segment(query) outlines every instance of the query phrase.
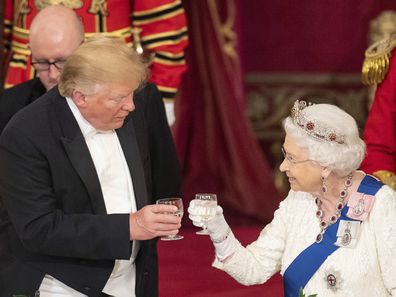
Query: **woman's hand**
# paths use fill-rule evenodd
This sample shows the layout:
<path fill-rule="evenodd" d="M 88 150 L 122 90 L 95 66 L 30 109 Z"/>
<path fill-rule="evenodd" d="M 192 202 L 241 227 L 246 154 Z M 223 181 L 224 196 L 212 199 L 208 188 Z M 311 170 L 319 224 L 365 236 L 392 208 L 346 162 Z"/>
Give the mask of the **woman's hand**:
<path fill-rule="evenodd" d="M 234 253 L 236 240 L 231 230 L 224 217 L 223 213 L 223 209 L 218 205 L 216 209 L 216 213 L 213 218 L 205 222 L 208 231 L 211 239 L 214 244 L 216 251 L 216 255 L 220 260 L 225 259 L 229 257 Z M 194 226 L 201 227 L 203 226 L 203 219 L 202 215 L 206 210 L 201 206 L 197 204 L 195 199 L 191 200 L 188 208 L 189 218 L 191 219 Z"/>

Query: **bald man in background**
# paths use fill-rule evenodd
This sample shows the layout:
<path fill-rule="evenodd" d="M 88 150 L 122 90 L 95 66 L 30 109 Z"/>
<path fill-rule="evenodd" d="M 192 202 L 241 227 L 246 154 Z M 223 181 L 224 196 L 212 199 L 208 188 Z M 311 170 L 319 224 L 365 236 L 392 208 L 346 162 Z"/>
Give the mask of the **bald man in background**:
<path fill-rule="evenodd" d="M 74 11 L 61 5 L 55 5 L 48 7 L 40 12 L 32 22 L 29 40 L 29 46 L 32 53 L 31 57 L 33 66 L 37 72 L 37 77 L 8 89 L 4 90 L 0 98 L 0 134 L 13 115 L 22 108 L 34 101 L 57 84 L 61 73 L 62 68 L 66 60 L 72 53 L 84 40 L 84 29 L 81 21 Z"/>

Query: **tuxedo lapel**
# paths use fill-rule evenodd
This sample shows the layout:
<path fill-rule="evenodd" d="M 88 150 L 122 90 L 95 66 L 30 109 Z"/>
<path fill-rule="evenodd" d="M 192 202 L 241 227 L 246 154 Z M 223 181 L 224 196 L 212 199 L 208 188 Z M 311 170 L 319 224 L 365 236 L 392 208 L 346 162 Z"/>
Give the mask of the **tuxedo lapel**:
<path fill-rule="evenodd" d="M 130 115 L 126 120 L 123 127 L 117 130 L 117 133 L 123 152 L 129 168 L 132 180 L 134 191 L 137 207 L 139 209 L 148 204 L 147 189 L 145 180 L 145 176 L 143 167 L 141 155 L 139 151 L 135 129 L 133 122 Z"/>
<path fill-rule="evenodd" d="M 50 90 L 58 93 L 52 97 L 55 108 L 55 118 L 51 120 L 59 123 L 60 132 L 59 130 L 60 139 L 68 156 L 70 161 L 83 182 L 88 192 L 95 213 L 100 214 L 106 214 L 106 209 L 100 184 L 94 164 L 82 133 L 66 101 L 66 99 L 60 96 L 56 87 L 55 90 Z"/>

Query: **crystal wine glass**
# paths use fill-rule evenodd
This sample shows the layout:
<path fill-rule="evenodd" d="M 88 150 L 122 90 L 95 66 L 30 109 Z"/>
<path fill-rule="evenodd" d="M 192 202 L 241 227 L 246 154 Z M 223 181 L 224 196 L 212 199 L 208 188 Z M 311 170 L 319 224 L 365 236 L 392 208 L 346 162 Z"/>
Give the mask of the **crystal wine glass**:
<path fill-rule="evenodd" d="M 179 209 L 175 212 L 169 213 L 179 217 L 182 218 L 184 212 L 183 211 L 183 205 L 182 198 L 163 198 L 165 199 L 160 199 L 156 201 L 156 204 L 160 204 L 173 205 L 177 207 Z M 176 234 L 174 235 L 169 235 L 160 237 L 161 240 L 169 241 L 174 240 L 179 240 L 184 238 L 183 236 Z"/>
<path fill-rule="evenodd" d="M 211 219 L 216 215 L 217 202 L 217 198 L 216 194 L 206 193 L 199 193 L 195 195 L 195 205 L 201 207 L 200 213 L 199 214 L 201 217 L 203 223 L 203 227 L 202 225 L 203 230 L 196 232 L 196 234 L 203 235 L 208 235 L 209 233 L 207 230 L 207 222 Z"/>

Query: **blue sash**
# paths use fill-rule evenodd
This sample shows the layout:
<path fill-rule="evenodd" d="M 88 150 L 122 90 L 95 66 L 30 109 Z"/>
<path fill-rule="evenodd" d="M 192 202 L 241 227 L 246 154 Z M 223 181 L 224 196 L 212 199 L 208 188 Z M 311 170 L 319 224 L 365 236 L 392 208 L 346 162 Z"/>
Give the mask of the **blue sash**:
<path fill-rule="evenodd" d="M 301 252 L 288 267 L 283 275 L 284 289 L 284 297 L 298 297 L 299 291 L 300 288 L 304 288 L 307 283 L 327 258 L 330 255 L 340 247 L 334 244 L 337 240 L 337 232 L 340 220 L 353 221 L 357 221 L 346 216 L 349 208 L 346 204 L 341 212 L 340 218 L 333 224 L 328 227 L 323 235 L 323 239 L 321 243 L 314 243 Z M 366 175 L 361 182 L 357 191 L 358 192 L 374 196 L 383 185 L 383 184 L 371 176 Z"/>

